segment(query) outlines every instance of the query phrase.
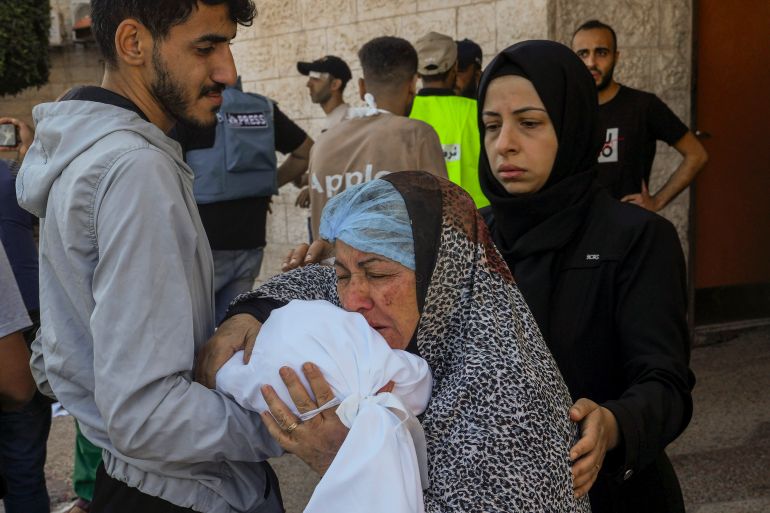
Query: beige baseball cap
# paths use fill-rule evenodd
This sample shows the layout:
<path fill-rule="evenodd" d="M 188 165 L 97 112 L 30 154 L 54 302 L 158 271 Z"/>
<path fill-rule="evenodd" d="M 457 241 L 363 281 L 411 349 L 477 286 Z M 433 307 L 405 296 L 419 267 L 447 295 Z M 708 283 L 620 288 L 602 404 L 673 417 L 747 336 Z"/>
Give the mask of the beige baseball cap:
<path fill-rule="evenodd" d="M 430 32 L 417 40 L 414 45 L 418 55 L 418 71 L 421 75 L 428 76 L 443 73 L 447 71 L 454 65 L 457 60 L 457 46 L 453 38 L 446 35 L 435 32 Z"/>

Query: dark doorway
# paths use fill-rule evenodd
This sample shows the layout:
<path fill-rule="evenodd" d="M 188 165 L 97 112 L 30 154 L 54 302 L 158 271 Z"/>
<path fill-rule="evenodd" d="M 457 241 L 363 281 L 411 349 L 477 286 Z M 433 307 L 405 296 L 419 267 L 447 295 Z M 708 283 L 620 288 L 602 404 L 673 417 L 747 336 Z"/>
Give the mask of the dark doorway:
<path fill-rule="evenodd" d="M 766 0 L 744 0 L 733 2 L 721 0 L 698 0 L 696 7 L 696 34 L 695 49 L 696 82 L 695 101 L 698 133 L 709 154 L 709 162 L 696 179 L 691 219 L 693 224 L 693 281 L 695 289 L 695 325 L 731 322 L 770 317 L 770 139 L 770 2 Z"/>

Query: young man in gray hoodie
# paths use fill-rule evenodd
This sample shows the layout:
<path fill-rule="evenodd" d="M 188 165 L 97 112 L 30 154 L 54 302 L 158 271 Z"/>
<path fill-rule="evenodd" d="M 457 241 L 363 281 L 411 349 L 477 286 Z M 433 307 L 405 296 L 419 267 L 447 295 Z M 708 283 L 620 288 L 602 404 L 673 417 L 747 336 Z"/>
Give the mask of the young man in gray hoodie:
<path fill-rule="evenodd" d="M 76 417 L 86 438 L 103 449 L 104 465 L 98 470 L 92 510 L 103 512 L 282 512 L 275 476 L 263 460 L 281 452 L 259 419 L 218 393 L 192 381 L 194 358 L 214 329 L 212 257 L 193 197 L 193 173 L 183 160 L 181 147 L 166 135 L 178 121 L 200 126 L 213 125 L 224 87 L 237 79 L 229 44 L 239 24 L 248 25 L 256 14 L 252 0 L 92 0 L 92 28 L 107 65 L 102 86 L 74 89 L 60 101 L 35 107 L 36 137 L 16 181 L 19 204 L 41 218 L 40 241 L 41 330 L 33 347 L 33 366 L 39 386 L 46 388 Z"/>

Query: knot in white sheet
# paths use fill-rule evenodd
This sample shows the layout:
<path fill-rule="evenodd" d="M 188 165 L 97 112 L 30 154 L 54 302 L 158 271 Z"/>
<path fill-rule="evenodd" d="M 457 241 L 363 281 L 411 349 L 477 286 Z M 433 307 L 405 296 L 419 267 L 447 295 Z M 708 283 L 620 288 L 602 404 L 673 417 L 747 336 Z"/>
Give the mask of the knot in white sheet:
<path fill-rule="evenodd" d="M 351 428 L 356 417 L 361 409 L 367 406 L 377 406 L 391 409 L 391 411 L 403 420 L 407 418 L 409 414 L 409 410 L 398 397 L 390 393 L 385 392 L 376 395 L 363 397 L 358 395 L 351 395 L 341 402 L 336 411 L 337 415 L 343 423 L 349 428 Z"/>

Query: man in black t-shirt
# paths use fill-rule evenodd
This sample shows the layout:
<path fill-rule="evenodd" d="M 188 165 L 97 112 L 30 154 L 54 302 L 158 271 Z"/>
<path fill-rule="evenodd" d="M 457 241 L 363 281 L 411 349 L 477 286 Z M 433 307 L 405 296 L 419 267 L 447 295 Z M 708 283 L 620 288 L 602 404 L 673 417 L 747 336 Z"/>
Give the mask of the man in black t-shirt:
<path fill-rule="evenodd" d="M 690 184 L 707 160 L 706 151 L 697 139 L 670 109 L 655 95 L 621 85 L 614 80 L 613 75 L 618 56 L 616 34 L 611 27 L 596 20 L 591 20 L 580 26 L 573 35 L 572 48 L 587 66 L 597 84 L 599 107 L 599 122 L 605 134 L 605 143 L 599 156 L 598 180 L 616 198 L 639 205 L 651 211 L 657 211 L 663 208 Z M 655 156 L 657 140 L 661 140 L 674 147 L 682 156 L 683 160 L 660 190 L 651 195 L 647 188 L 653 161 Z"/>
<path fill-rule="evenodd" d="M 266 239 L 266 222 L 271 200 L 271 196 L 251 197 L 197 205 L 212 250 L 215 271 L 214 288 L 215 293 L 216 323 L 220 323 L 231 300 L 240 293 L 250 290 L 260 271 Z M 278 186 L 282 186 L 300 176 L 307 170 L 313 140 L 274 104 L 273 122 L 275 141 L 275 150 L 287 156 L 277 170 Z M 175 137 L 186 151 L 210 147 L 214 144 L 214 129 L 194 130 L 179 126 Z"/>

